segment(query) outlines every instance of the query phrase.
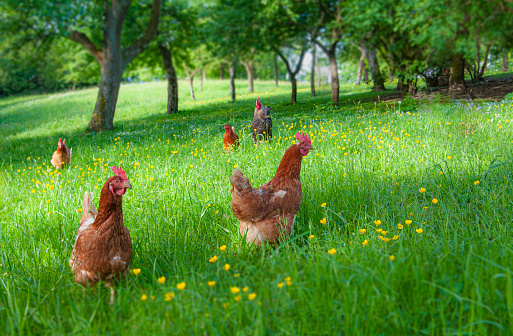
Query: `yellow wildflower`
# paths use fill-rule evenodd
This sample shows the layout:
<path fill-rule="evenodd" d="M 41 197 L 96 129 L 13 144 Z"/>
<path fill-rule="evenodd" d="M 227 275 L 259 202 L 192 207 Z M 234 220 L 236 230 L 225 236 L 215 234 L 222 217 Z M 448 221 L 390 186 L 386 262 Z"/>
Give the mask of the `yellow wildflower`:
<path fill-rule="evenodd" d="M 223 270 L 228 271 L 230 269 L 230 265 L 229 264 L 225 264 L 223 267 Z"/>
<path fill-rule="evenodd" d="M 232 294 L 238 294 L 240 292 L 240 288 L 236 287 L 231 287 L 230 290 Z"/>
<path fill-rule="evenodd" d="M 393 255 L 390 255 L 389 257 L 391 262 L 392 260 L 392 263 L 395 259 L 395 256 Z"/>
<path fill-rule="evenodd" d="M 322 203 L 321 206 L 322 207 L 326 207 L 326 203 Z"/>
<path fill-rule="evenodd" d="M 227 247 L 226 245 L 222 245 L 221 247 L 218 248 L 222 251 L 225 251 Z"/>
<path fill-rule="evenodd" d="M 415 230 L 417 231 L 416 232 L 420 234 L 424 233 L 422 232 L 424 231 L 420 228 Z"/>
<path fill-rule="evenodd" d="M 420 194 L 421 193 L 423 193 L 427 190 L 426 189 L 422 187 L 422 188 L 419 189 Z"/>
<path fill-rule="evenodd" d="M 361 229 L 358 231 L 362 234 L 364 234 L 366 231 L 366 229 Z"/>
<path fill-rule="evenodd" d="M 364 242 L 362 242 L 362 245 L 366 246 L 368 244 L 368 240 L 364 240 Z"/>
<path fill-rule="evenodd" d="M 322 224 L 326 224 L 327 222 L 326 218 L 322 218 L 324 219 L 320 220 L 321 225 Z"/>
<path fill-rule="evenodd" d="M 145 294 L 143 294 L 140 299 L 140 300 L 144 301 L 147 300 L 147 295 Z"/>
<path fill-rule="evenodd" d="M 331 255 L 332 255 L 336 253 L 336 249 L 333 248 L 327 252 Z"/>
<path fill-rule="evenodd" d="M 256 293 L 252 293 L 248 295 L 248 299 L 250 300 L 254 300 L 256 297 Z"/>
<path fill-rule="evenodd" d="M 432 201 L 433 204 L 437 204 L 438 202 L 439 201 L 435 198 L 433 198 Z"/>
<path fill-rule="evenodd" d="M 375 220 L 374 223 L 375 225 L 379 226 L 381 223 L 381 221 L 379 220 Z"/>
<path fill-rule="evenodd" d="M 213 257 L 209 258 L 209 262 L 212 263 L 216 262 L 218 258 L 215 254 Z"/>
<path fill-rule="evenodd" d="M 405 220 L 405 224 L 407 224 L 409 226 L 412 222 L 412 220 Z"/>
<path fill-rule="evenodd" d="M 184 290 L 186 286 L 186 283 L 184 282 L 180 282 L 182 283 L 179 283 L 176 285 L 177 289 L 182 290 Z"/>
<path fill-rule="evenodd" d="M 158 283 L 162 285 L 164 284 L 166 279 L 165 276 L 160 276 L 162 277 L 159 277 L 157 281 L 158 281 Z"/>
<path fill-rule="evenodd" d="M 133 269 L 133 274 L 137 276 L 141 271 L 141 269 Z"/>
<path fill-rule="evenodd" d="M 216 281 L 208 281 L 208 286 L 210 287 L 214 287 L 216 283 Z"/>
<path fill-rule="evenodd" d="M 316 236 L 315 235 L 311 235 L 307 238 L 312 239 Z"/>
<path fill-rule="evenodd" d="M 165 294 L 165 296 L 164 300 L 167 301 L 171 301 L 175 296 L 174 292 L 170 292 L 170 293 Z"/>

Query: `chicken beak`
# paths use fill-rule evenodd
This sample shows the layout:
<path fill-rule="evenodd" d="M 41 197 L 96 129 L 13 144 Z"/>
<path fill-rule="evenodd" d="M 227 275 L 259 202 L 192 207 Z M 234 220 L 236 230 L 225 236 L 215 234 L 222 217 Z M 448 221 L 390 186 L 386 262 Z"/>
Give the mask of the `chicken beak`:
<path fill-rule="evenodd" d="M 123 186 L 124 188 L 128 188 L 132 189 L 132 186 L 129 181 L 126 181 Z"/>

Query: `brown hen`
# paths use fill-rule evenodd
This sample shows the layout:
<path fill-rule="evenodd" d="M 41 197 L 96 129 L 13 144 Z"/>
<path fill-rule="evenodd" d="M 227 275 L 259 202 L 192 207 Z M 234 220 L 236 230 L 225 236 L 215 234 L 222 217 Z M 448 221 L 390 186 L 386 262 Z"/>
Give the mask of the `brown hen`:
<path fill-rule="evenodd" d="M 111 292 L 110 304 L 114 303 L 114 283 L 126 277 L 128 273 L 132 254 L 132 244 L 129 231 L 123 223 L 122 196 L 131 185 L 124 170 L 116 167 L 111 168 L 116 175 L 108 178 L 102 189 L 97 213 L 91 200 L 92 195 L 86 192 L 83 203 L 83 211 L 74 247 L 69 262 L 71 269 L 74 273 L 74 281 L 86 287 L 91 287 L 101 281 L 105 281 L 105 286 L 110 288 Z"/>
<path fill-rule="evenodd" d="M 228 152 L 235 149 L 239 146 L 239 138 L 237 134 L 235 132 L 234 128 L 226 123 L 225 124 L 224 126 L 225 132 L 223 136 L 223 149 L 227 152 Z"/>
<path fill-rule="evenodd" d="M 239 219 L 239 227 L 241 235 L 246 237 L 247 242 L 260 246 L 265 242 L 275 245 L 280 242 L 280 238 L 286 239 L 290 236 L 294 221 L 302 201 L 302 191 L 300 179 L 300 174 L 302 158 L 312 149 L 310 138 L 298 132 L 295 137 L 300 141 L 292 145 L 286 151 L 272 180 L 258 188 L 252 188 L 248 179 L 237 168 L 233 173 L 230 179 L 232 200 L 231 205 L 234 216 Z"/>
<path fill-rule="evenodd" d="M 51 161 L 51 163 L 55 168 L 60 169 L 64 167 L 65 165 L 69 165 L 71 160 L 71 153 L 70 151 L 65 144 L 65 140 L 63 140 L 59 139 L 58 146 L 57 150 L 54 152 Z"/>

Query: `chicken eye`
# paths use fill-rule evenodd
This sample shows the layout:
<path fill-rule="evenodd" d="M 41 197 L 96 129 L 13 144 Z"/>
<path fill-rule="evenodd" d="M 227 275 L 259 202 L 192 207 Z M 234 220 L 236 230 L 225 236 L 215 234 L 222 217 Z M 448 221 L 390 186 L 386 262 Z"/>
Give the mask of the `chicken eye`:
<path fill-rule="evenodd" d="M 115 183 L 118 183 L 118 180 L 115 180 Z"/>

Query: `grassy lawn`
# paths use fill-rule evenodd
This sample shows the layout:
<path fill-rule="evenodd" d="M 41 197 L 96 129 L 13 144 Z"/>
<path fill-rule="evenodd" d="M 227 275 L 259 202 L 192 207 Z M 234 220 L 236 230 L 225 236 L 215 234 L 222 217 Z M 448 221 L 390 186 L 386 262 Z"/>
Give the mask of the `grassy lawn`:
<path fill-rule="evenodd" d="M 208 81 L 203 92 L 196 92 L 197 101 L 190 101 L 185 81 L 180 83 L 180 114 L 164 115 L 167 99 L 166 83 L 128 84 L 121 89 L 113 132 L 83 135 L 96 101 L 97 89 L 48 95 L 14 97 L 0 100 L 0 329 L 7 334 L 151 334 L 234 335 L 262 334 L 435 335 L 509 335 L 513 333 L 513 250 L 512 243 L 513 195 L 513 104 L 509 102 L 468 102 L 417 104 L 413 101 L 369 103 L 374 95 L 368 86 L 341 86 L 341 109 L 330 108 L 330 87 L 322 87 L 312 99 L 308 85 L 300 85 L 297 105 L 289 105 L 291 86 L 287 83 L 255 82 L 256 92 L 248 95 L 246 82 L 239 81 L 237 103 L 229 103 L 228 81 Z M 112 165 L 124 167 L 134 188 L 123 196 L 124 221 L 135 245 L 130 269 L 135 270 L 117 289 L 116 303 L 109 307 L 109 291 L 102 287 L 84 292 L 73 281 L 68 261 L 77 230 L 84 191 L 93 191 L 95 204 Z M 231 212 L 229 177 L 236 166 L 258 187 L 272 178 L 283 155 L 300 129 L 309 133 L 314 148 L 302 163 L 303 201 L 290 239 L 276 250 L 248 245 L 238 233 L 238 222 Z M 274 110 L 273 142 L 254 148 L 248 133 L 257 96 Z M 61 136 L 72 149 L 72 166 L 57 172 L 49 162 Z M 222 148 L 223 123 L 232 123 L 243 140 L 238 152 L 226 154 Z"/>

